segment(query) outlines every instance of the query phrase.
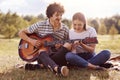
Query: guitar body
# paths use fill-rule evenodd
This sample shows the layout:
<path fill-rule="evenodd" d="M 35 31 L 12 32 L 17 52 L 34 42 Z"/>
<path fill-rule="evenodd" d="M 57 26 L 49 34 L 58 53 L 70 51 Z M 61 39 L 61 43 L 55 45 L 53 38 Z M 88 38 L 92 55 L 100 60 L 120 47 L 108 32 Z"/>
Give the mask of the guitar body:
<path fill-rule="evenodd" d="M 29 36 L 29 37 L 40 41 L 41 42 L 41 46 L 40 47 L 36 47 L 32 45 L 28 42 L 22 39 L 21 39 L 18 47 L 18 51 L 20 58 L 21 58 L 25 61 L 30 62 L 32 62 L 36 60 L 39 54 L 39 51 L 47 51 L 52 50 L 49 48 L 58 43 L 62 44 L 66 42 L 68 42 L 72 43 L 76 40 L 66 40 L 60 41 L 62 40 L 58 41 L 60 40 L 57 41 L 53 41 L 53 39 L 52 35 L 48 35 L 44 37 L 40 37 L 35 34 L 31 34 L 27 36 Z M 94 38 L 87 38 L 82 40 L 82 42 L 85 44 L 97 43 L 95 44 L 99 43 L 98 42 L 96 38 L 97 37 L 92 37 Z M 81 41 L 81 39 L 76 39 L 80 41 Z"/>
<path fill-rule="evenodd" d="M 46 41 L 49 42 L 53 41 L 53 39 L 51 35 L 46 35 L 48 36 L 42 37 L 42 38 L 38 36 L 35 34 L 31 34 L 27 36 L 29 36 L 29 37 L 34 39 L 39 40 L 43 43 L 42 44 L 39 48 L 38 46 L 37 48 L 32 45 L 28 42 L 22 39 L 21 39 L 18 47 L 18 51 L 20 58 L 21 58 L 25 61 L 30 62 L 32 62 L 36 60 L 39 54 L 39 51 L 48 51 L 49 47 L 44 46 L 44 42 Z"/>

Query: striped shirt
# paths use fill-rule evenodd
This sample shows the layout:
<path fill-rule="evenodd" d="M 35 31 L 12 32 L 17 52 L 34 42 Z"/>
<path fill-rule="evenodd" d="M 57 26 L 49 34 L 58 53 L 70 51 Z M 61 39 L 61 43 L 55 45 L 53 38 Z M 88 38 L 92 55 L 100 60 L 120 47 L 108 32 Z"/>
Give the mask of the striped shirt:
<path fill-rule="evenodd" d="M 61 26 L 59 30 L 55 31 L 54 31 L 52 26 L 49 22 L 49 18 L 48 20 L 42 21 L 40 21 L 28 27 L 27 29 L 29 33 L 36 33 L 38 36 L 43 37 L 47 35 L 52 35 L 55 40 L 67 40 L 69 37 L 69 30 L 67 26 L 65 24 L 61 23 Z"/>

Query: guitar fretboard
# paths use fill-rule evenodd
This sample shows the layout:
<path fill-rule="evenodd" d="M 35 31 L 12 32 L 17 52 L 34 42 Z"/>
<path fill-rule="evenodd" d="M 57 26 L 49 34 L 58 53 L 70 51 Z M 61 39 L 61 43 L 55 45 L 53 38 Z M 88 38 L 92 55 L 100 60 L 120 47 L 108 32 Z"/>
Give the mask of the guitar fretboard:
<path fill-rule="evenodd" d="M 44 46 L 52 46 L 59 43 L 62 44 L 66 43 L 64 42 L 73 43 L 75 41 L 81 41 L 85 44 L 93 44 L 91 43 L 97 44 L 98 42 L 97 38 L 95 37 L 90 37 L 92 38 L 79 39 L 68 40 L 60 41 L 47 42 L 47 41 L 44 42 Z"/>

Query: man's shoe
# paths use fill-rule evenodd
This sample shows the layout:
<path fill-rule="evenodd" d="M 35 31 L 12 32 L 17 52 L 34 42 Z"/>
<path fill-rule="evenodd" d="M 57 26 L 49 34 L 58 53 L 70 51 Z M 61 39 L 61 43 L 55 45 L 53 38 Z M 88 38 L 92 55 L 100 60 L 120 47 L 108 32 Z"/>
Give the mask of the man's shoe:
<path fill-rule="evenodd" d="M 41 68 L 39 64 L 25 64 L 25 70 L 33 70 L 40 69 Z"/>
<path fill-rule="evenodd" d="M 69 75 L 69 68 L 68 70 L 67 66 L 61 66 L 63 67 L 58 67 L 58 70 L 57 74 L 59 75 L 60 74 L 65 77 Z"/>

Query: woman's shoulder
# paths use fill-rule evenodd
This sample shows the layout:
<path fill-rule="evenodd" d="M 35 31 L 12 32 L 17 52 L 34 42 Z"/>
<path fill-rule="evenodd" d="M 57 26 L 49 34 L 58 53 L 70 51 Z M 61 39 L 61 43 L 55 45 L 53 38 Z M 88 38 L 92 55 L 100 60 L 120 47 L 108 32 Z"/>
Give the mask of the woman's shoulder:
<path fill-rule="evenodd" d="M 71 33 L 74 32 L 74 31 L 73 27 L 72 29 L 69 29 L 70 34 Z"/>
<path fill-rule="evenodd" d="M 95 28 L 91 26 L 87 25 L 86 28 L 87 31 L 95 31 Z"/>
<path fill-rule="evenodd" d="M 97 36 L 97 33 L 94 27 L 88 26 L 87 28 L 87 32 L 89 32 L 93 38 L 94 35 L 94 37 Z"/>

